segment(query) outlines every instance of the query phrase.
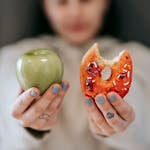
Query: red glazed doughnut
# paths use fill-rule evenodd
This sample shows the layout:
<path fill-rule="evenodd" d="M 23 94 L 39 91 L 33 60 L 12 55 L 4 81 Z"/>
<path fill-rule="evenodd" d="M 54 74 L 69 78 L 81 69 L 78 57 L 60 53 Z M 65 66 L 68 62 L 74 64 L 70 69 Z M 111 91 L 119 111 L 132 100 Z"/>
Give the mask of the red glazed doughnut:
<path fill-rule="evenodd" d="M 112 60 L 107 60 L 102 57 L 99 52 L 99 48 L 97 43 L 95 43 L 87 52 L 84 56 L 81 63 L 80 68 L 80 78 L 81 88 L 84 94 L 88 96 L 90 96 L 94 98 L 97 94 L 102 93 L 106 95 L 108 92 L 113 91 L 118 93 L 122 98 L 128 93 L 132 80 L 132 59 L 128 51 L 126 50 L 122 51 L 119 55 Z"/>

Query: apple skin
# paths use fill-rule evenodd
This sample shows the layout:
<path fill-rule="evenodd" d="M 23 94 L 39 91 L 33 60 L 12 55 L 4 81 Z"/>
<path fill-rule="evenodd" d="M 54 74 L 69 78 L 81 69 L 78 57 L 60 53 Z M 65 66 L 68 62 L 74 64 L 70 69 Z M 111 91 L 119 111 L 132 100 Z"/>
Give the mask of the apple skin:
<path fill-rule="evenodd" d="M 63 63 L 61 59 L 57 53 L 52 50 L 48 49 L 34 49 L 36 50 L 31 50 L 25 53 L 19 58 L 17 62 L 16 71 L 17 79 L 21 86 L 23 90 L 26 90 L 32 87 L 37 87 L 40 91 L 42 95 L 48 88 L 50 86 L 54 83 L 61 83 L 64 71 L 64 68 Z"/>

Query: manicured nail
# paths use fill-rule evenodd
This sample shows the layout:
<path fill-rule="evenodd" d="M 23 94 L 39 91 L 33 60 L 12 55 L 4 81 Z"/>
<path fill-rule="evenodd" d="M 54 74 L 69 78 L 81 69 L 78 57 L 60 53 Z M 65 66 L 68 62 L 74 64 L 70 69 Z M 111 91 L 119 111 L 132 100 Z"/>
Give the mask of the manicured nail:
<path fill-rule="evenodd" d="M 103 96 L 101 96 L 97 98 L 96 101 L 101 104 L 104 104 L 105 102 L 105 100 Z"/>
<path fill-rule="evenodd" d="M 33 89 L 30 93 L 31 96 L 36 97 L 37 95 L 37 94 Z"/>
<path fill-rule="evenodd" d="M 52 91 L 55 95 L 56 94 L 59 92 L 59 88 L 56 86 L 55 85 L 52 89 Z"/>
<path fill-rule="evenodd" d="M 67 83 L 63 83 L 62 88 L 64 90 L 66 90 L 68 86 L 68 84 Z"/>
<path fill-rule="evenodd" d="M 85 103 L 88 107 L 89 106 L 92 104 L 92 101 L 89 99 L 86 99 Z"/>
<path fill-rule="evenodd" d="M 116 96 L 115 95 L 111 95 L 109 96 L 108 96 L 111 102 L 115 101 L 116 100 Z"/>

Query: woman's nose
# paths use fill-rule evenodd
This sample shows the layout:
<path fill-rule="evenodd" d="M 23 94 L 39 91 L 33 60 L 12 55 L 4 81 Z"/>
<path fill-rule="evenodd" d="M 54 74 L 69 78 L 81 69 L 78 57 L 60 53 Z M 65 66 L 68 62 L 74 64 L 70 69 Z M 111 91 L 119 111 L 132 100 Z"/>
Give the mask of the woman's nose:
<path fill-rule="evenodd" d="M 71 4 L 70 2 L 69 9 L 69 13 L 71 18 L 74 19 L 80 17 L 81 13 L 81 5 L 80 4 L 76 2 L 72 2 Z"/>

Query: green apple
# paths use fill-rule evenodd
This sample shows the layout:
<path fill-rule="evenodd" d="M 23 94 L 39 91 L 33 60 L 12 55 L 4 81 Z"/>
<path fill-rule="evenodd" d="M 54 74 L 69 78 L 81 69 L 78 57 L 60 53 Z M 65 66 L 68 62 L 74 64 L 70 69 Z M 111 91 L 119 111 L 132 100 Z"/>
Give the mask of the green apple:
<path fill-rule="evenodd" d="M 52 50 L 48 49 L 34 49 L 36 50 L 31 50 L 25 53 L 18 59 L 16 69 L 17 79 L 24 91 L 32 87 L 36 87 L 39 89 L 40 89 L 41 94 L 43 94 L 51 84 L 56 83 L 61 83 L 63 75 L 64 70 L 63 63 L 61 59 L 57 53 Z"/>

